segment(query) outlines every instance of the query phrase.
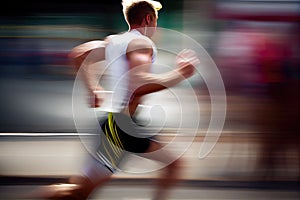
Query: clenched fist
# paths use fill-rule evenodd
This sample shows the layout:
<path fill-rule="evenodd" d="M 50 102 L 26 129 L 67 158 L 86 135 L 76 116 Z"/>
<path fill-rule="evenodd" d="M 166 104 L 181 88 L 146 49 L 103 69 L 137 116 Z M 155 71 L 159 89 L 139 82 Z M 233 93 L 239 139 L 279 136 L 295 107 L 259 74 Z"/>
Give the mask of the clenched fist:
<path fill-rule="evenodd" d="M 195 71 L 195 66 L 200 63 L 200 62 L 195 52 L 191 50 L 187 49 L 183 49 L 176 57 L 176 65 L 177 63 L 179 73 L 180 73 L 186 78 L 187 78 L 193 75 Z"/>

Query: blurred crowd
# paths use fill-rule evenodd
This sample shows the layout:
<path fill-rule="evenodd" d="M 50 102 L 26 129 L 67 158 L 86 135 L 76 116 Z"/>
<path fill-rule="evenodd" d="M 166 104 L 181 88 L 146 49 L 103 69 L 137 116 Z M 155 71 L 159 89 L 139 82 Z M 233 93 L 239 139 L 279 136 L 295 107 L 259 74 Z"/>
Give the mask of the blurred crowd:
<path fill-rule="evenodd" d="M 272 22 L 268 23 L 260 22 L 232 22 L 224 30 L 219 33 L 219 39 L 216 45 L 216 49 L 215 58 L 222 75 L 228 95 L 237 95 L 246 97 L 244 101 L 254 99 L 248 111 L 252 113 L 248 123 L 253 124 L 260 133 L 261 148 L 258 169 L 264 176 L 273 176 L 278 168 L 287 170 L 291 162 L 300 164 L 300 151 L 299 144 L 300 140 L 299 130 L 300 112 L 299 108 L 300 96 L 299 39 L 299 28 L 298 24 Z M 291 152 L 298 152 L 298 161 L 291 159 L 287 159 Z M 247 113 L 240 113 L 241 116 Z"/>

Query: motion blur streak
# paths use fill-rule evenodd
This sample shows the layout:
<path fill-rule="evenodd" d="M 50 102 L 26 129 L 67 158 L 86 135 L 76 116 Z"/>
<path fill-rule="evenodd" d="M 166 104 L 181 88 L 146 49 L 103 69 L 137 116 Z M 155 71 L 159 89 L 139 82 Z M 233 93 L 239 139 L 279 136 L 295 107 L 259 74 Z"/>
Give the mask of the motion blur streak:
<path fill-rule="evenodd" d="M 191 83 L 197 95 L 201 112 L 199 129 L 192 145 L 183 156 L 186 162 L 184 177 L 188 183 L 195 181 L 193 186 L 212 186 L 208 190 L 192 187 L 188 184 L 174 192 L 173 199 L 197 199 L 201 197 L 211 199 L 252 199 L 256 197 L 262 199 L 298 199 L 299 192 L 293 185 L 299 186 L 300 170 L 300 147 L 299 143 L 300 99 L 300 49 L 299 38 L 300 4 L 298 0 L 277 1 L 241 0 L 182 0 L 176 1 L 162 0 L 163 8 L 159 16 L 158 26 L 182 32 L 188 35 L 202 45 L 214 60 L 223 78 L 227 97 L 227 112 L 225 124 L 222 134 L 212 152 L 205 159 L 199 159 L 197 156 L 211 117 L 210 97 L 203 79 L 192 78 Z M 0 91 L 1 95 L 0 106 L 1 113 L 0 118 L 0 172 L 1 178 L 0 197 L 8 198 L 14 194 L 21 194 L 26 190 L 22 184 L 32 187 L 42 182 L 28 182 L 21 177 L 32 177 L 37 178 L 46 177 L 48 182 L 53 177 L 65 177 L 71 174 L 77 174 L 86 152 L 77 137 L 72 112 L 72 90 L 76 72 L 69 60 L 68 54 L 73 47 L 86 41 L 103 39 L 106 35 L 126 31 L 120 12 L 121 6 L 120 1 L 103 1 L 96 3 L 86 1 L 81 3 L 73 3 L 60 2 L 28 4 L 23 7 L 8 2 L 7 9 L 1 8 L 0 33 Z M 104 188 L 104 193 L 95 194 L 95 198 L 117 199 L 115 191 L 120 191 L 119 186 Z M 135 178 L 151 179 L 152 174 L 133 175 L 124 173 L 115 175 L 117 180 L 130 179 L 125 184 L 134 182 Z M 157 98 L 169 106 L 167 110 L 174 111 L 177 107 L 172 107 L 174 102 L 163 93 Z M 174 130 L 166 126 L 159 135 L 167 141 L 171 141 Z M 132 157 L 136 161 L 127 167 L 144 167 L 152 164 Z M 221 181 L 225 188 L 215 187 L 203 181 Z M 179 86 L 188 99 L 188 94 L 183 86 Z M 17 177 L 18 185 L 14 184 L 15 179 L 7 179 L 7 177 Z M 244 190 L 247 182 L 252 190 Z M 147 196 L 147 192 L 136 193 Z M 187 139 L 182 136 L 182 143 Z M 43 179 L 28 179 L 39 181 Z M 267 191 L 260 188 L 272 189 Z M 31 136 L 38 133 L 38 137 Z"/>

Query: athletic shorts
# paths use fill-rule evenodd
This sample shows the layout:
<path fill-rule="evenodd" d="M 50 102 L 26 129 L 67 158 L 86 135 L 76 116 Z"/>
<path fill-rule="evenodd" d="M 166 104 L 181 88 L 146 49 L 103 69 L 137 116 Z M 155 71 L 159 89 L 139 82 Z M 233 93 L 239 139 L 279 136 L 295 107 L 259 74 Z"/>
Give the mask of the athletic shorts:
<path fill-rule="evenodd" d="M 151 139 L 150 137 L 141 137 L 139 134 L 139 126 L 134 123 L 132 119 L 128 116 L 124 114 L 120 113 L 108 113 L 107 118 L 99 122 L 102 130 L 100 137 L 100 143 L 97 149 L 97 155 L 100 160 L 113 172 L 119 169 L 120 163 L 128 152 L 133 153 L 144 153 L 149 147 Z"/>

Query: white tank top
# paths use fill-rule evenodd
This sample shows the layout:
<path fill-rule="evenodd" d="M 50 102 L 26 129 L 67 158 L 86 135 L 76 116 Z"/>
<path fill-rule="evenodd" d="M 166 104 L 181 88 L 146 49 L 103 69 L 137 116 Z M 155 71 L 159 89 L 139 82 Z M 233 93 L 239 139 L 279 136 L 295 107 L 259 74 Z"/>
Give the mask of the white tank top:
<path fill-rule="evenodd" d="M 108 91 L 112 91 L 107 96 L 109 100 L 106 99 L 102 109 L 109 112 L 121 112 L 125 108 L 128 103 L 131 93 L 129 86 L 129 75 L 128 71 L 130 66 L 126 57 L 126 53 L 128 45 L 133 39 L 142 38 L 148 41 L 152 45 L 153 49 L 152 64 L 155 60 L 156 56 L 156 48 L 152 40 L 147 37 L 143 35 L 137 30 L 133 29 L 134 30 L 116 35 L 110 36 L 109 41 L 106 47 L 105 54 L 106 70 L 105 74 L 108 74 L 104 88 Z"/>

